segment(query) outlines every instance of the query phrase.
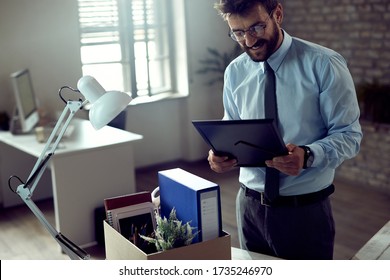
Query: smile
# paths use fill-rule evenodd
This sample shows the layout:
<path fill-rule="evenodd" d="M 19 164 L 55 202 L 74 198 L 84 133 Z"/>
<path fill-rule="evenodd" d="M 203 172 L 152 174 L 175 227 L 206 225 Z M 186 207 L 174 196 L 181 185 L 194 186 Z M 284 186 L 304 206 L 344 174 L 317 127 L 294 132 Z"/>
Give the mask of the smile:
<path fill-rule="evenodd" d="M 266 45 L 266 41 L 262 40 L 257 42 L 255 43 L 257 44 L 255 44 L 251 47 L 248 48 L 252 50 L 257 50 L 262 48 Z"/>

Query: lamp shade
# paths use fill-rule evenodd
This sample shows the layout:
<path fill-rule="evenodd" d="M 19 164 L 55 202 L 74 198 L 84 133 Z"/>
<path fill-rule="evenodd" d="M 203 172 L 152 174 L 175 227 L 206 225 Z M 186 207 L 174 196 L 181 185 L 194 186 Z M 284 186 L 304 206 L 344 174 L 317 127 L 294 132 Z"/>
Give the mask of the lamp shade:
<path fill-rule="evenodd" d="M 82 95 L 90 102 L 91 106 L 89 113 L 89 119 L 92 125 L 96 130 L 100 129 L 106 125 L 112 120 L 122 111 L 125 109 L 132 99 L 130 95 L 126 93 L 118 91 L 110 91 L 106 92 L 104 88 L 91 76 L 83 76 L 78 82 L 78 88 Z"/>
<path fill-rule="evenodd" d="M 98 83 L 96 79 L 91 76 L 84 76 L 78 80 L 77 87 L 78 89 L 83 95 L 91 104 L 95 102 L 106 92 L 104 88 Z"/>
<path fill-rule="evenodd" d="M 119 113 L 125 109 L 132 99 L 129 95 L 123 92 L 117 91 L 109 91 L 102 96 L 94 103 L 89 112 L 89 119 L 95 129 L 99 129 L 103 127 L 116 117 Z"/>

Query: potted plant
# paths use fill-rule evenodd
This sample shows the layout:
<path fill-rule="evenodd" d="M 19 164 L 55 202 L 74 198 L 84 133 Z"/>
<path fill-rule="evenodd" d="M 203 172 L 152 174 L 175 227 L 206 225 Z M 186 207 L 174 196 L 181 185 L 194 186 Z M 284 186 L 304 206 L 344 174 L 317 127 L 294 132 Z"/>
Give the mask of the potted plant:
<path fill-rule="evenodd" d="M 232 60 L 242 53 L 242 49 L 237 44 L 231 52 L 227 52 L 221 53 L 217 49 L 211 48 L 207 48 L 207 54 L 206 58 L 199 60 L 199 61 L 202 66 L 196 73 L 199 74 L 205 74 L 210 75 L 210 79 L 206 84 L 210 86 L 216 83 L 223 83 L 224 72 L 226 68 Z"/>
<path fill-rule="evenodd" d="M 156 229 L 152 237 L 140 235 L 140 237 L 149 242 L 155 245 L 157 251 L 163 251 L 188 245 L 190 245 L 195 236 L 196 236 L 197 232 L 193 233 L 193 229 L 190 225 L 190 222 L 183 224 L 182 221 L 178 220 L 176 214 L 176 210 L 173 208 L 168 219 L 166 217 L 162 218 L 157 212 L 156 217 Z"/>

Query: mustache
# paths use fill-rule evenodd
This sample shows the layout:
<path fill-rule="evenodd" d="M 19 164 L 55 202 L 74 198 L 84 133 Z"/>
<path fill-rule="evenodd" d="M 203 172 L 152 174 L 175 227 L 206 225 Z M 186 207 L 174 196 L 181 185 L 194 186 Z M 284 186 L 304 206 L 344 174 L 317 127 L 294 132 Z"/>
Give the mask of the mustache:
<path fill-rule="evenodd" d="M 245 45 L 244 46 L 245 49 L 247 50 L 258 47 L 261 47 L 268 43 L 268 41 L 264 39 L 261 39 L 257 40 L 255 44 L 251 47 L 249 47 Z"/>

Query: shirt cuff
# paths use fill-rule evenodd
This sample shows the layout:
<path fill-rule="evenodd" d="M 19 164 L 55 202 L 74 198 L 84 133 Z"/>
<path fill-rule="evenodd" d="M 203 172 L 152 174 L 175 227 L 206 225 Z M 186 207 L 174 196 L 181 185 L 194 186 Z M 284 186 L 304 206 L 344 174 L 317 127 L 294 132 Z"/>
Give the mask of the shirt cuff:
<path fill-rule="evenodd" d="M 308 146 L 310 148 L 314 156 L 314 160 L 312 165 L 310 166 L 312 167 L 316 167 L 320 165 L 323 160 L 325 156 L 324 151 L 320 145 L 318 144 L 312 144 L 308 145 L 305 146 Z"/>

